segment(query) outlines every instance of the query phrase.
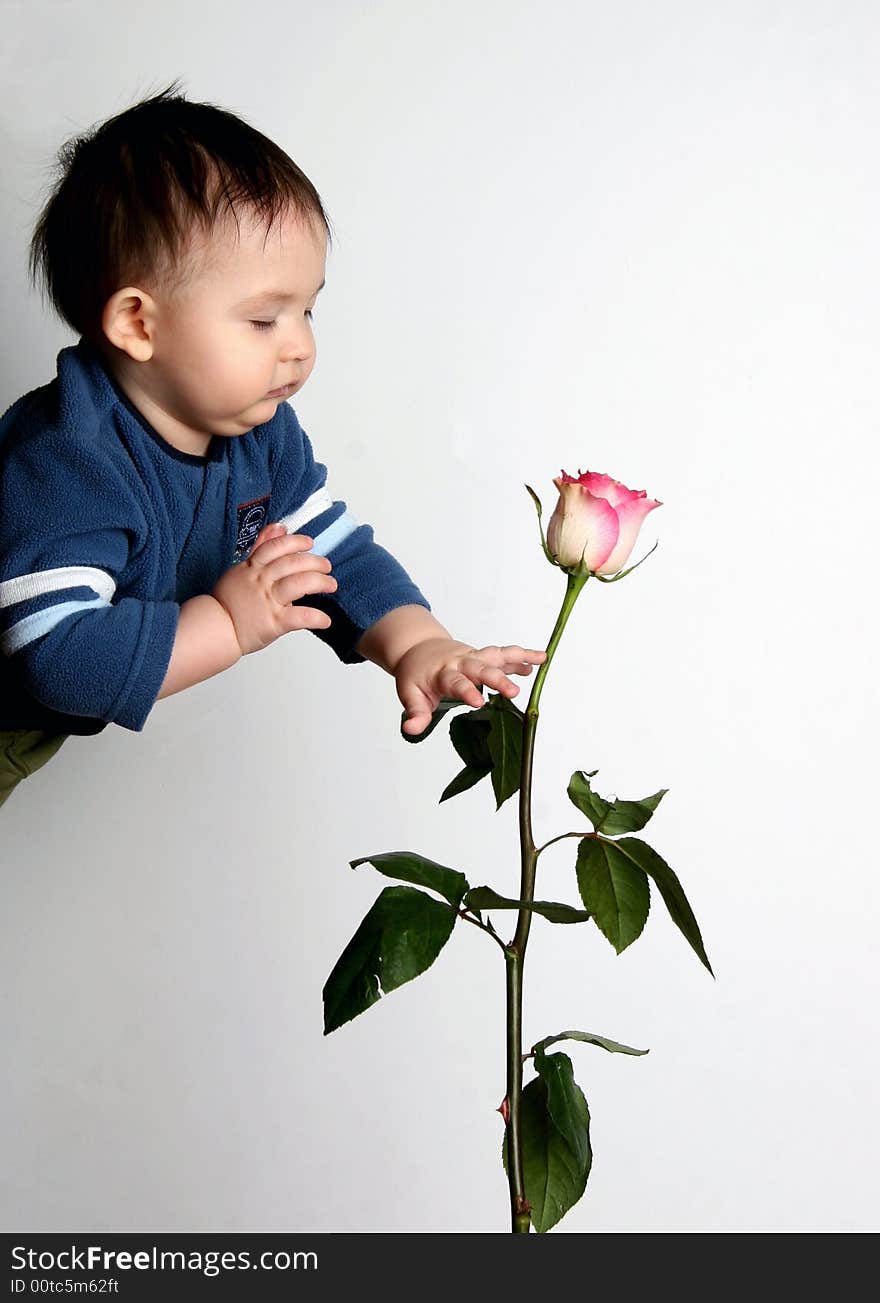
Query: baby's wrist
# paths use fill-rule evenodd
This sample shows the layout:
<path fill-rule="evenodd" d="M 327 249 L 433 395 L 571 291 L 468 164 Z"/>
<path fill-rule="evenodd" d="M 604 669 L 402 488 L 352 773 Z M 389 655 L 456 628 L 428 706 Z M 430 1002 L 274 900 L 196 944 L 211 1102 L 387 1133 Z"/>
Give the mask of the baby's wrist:
<path fill-rule="evenodd" d="M 404 656 L 415 646 L 429 639 L 438 638 L 451 640 L 451 636 L 426 608 L 417 604 L 409 604 L 393 609 L 364 632 L 355 649 L 367 659 L 372 661 L 393 675 Z"/>
<path fill-rule="evenodd" d="M 241 645 L 234 619 L 230 611 L 216 594 L 209 594 L 209 598 L 219 610 L 213 614 L 212 619 L 216 627 L 216 632 L 220 642 L 225 642 L 231 650 L 237 649 L 238 654 L 237 659 L 246 654 Z"/>

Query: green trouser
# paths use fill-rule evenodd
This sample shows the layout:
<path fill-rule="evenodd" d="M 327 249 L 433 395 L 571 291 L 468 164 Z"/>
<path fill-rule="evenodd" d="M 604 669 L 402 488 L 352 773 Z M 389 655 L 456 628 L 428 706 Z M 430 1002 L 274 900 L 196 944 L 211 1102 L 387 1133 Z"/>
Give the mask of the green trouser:
<path fill-rule="evenodd" d="M 0 731 L 0 806 L 4 803 L 20 781 L 32 774 L 52 758 L 69 735 L 51 733 L 39 730 Z"/>

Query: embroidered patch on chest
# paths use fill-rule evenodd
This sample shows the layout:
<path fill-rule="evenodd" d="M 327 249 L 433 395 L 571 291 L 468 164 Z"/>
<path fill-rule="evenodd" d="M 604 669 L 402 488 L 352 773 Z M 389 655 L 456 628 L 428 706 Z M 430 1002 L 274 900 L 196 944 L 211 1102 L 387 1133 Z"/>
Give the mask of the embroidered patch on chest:
<path fill-rule="evenodd" d="M 270 494 L 262 497 L 237 505 L 236 538 L 233 564 L 236 564 L 247 556 L 257 536 L 266 523 Z"/>

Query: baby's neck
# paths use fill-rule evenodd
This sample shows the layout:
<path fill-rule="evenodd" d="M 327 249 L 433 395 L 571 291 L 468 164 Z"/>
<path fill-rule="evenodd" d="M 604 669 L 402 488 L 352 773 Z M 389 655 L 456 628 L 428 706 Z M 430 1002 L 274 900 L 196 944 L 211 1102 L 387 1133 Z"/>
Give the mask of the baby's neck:
<path fill-rule="evenodd" d="M 105 366 L 119 387 L 138 411 L 163 440 L 178 451 L 201 457 L 207 456 L 213 437 L 211 433 L 193 429 L 166 411 L 158 400 L 152 396 L 140 379 L 137 368 L 142 365 L 118 354 L 118 350 L 98 346 L 98 351 Z"/>

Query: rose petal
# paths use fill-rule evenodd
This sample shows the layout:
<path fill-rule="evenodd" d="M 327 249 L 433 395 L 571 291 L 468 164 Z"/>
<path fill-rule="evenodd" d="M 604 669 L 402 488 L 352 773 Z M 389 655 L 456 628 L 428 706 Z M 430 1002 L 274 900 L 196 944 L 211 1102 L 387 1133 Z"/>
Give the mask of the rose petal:
<path fill-rule="evenodd" d="M 596 496 L 604 497 L 612 507 L 616 508 L 625 502 L 638 498 L 646 498 L 646 490 L 637 491 L 629 489 L 622 483 L 605 474 L 594 472 L 585 472 L 579 477 L 579 482 L 583 484 Z"/>
<path fill-rule="evenodd" d="M 613 574 L 622 569 L 633 549 L 643 521 L 649 512 L 663 503 L 643 496 L 638 496 L 622 502 L 616 508 L 619 525 L 618 538 L 613 549 L 599 566 L 595 567 L 597 573 L 608 575 Z"/>
<path fill-rule="evenodd" d="M 604 498 L 593 495 L 583 484 L 568 477 L 564 474 L 553 481 L 559 492 L 559 498 L 547 530 L 547 546 L 562 566 L 574 568 L 582 562 L 588 570 L 596 570 L 606 561 L 618 542 L 619 528 L 617 513 Z"/>

